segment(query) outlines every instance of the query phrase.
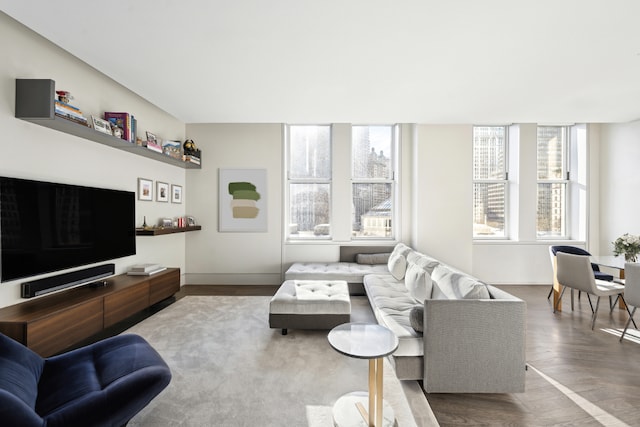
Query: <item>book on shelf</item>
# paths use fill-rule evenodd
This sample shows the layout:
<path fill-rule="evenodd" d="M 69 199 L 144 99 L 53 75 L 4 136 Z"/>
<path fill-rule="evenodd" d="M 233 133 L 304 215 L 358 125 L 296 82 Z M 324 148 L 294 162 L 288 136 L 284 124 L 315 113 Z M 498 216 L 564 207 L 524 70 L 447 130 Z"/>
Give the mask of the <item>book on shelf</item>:
<path fill-rule="evenodd" d="M 200 158 L 190 155 L 184 155 L 183 157 L 183 161 L 196 164 L 200 166 L 201 162 Z"/>
<path fill-rule="evenodd" d="M 56 116 L 69 121 L 85 126 L 89 126 L 86 118 L 80 118 L 73 116 L 68 115 L 59 113 L 56 110 L 55 115 Z"/>
<path fill-rule="evenodd" d="M 123 139 L 129 142 L 135 141 L 132 138 L 132 116 L 130 113 L 122 112 L 104 112 L 104 119 L 109 121 L 114 125 L 122 129 L 123 131 L 122 139 Z"/>
<path fill-rule="evenodd" d="M 159 145 L 159 144 L 149 141 L 147 141 L 147 143 L 146 147 L 151 150 L 156 152 L 161 153 L 163 152 L 162 146 Z"/>

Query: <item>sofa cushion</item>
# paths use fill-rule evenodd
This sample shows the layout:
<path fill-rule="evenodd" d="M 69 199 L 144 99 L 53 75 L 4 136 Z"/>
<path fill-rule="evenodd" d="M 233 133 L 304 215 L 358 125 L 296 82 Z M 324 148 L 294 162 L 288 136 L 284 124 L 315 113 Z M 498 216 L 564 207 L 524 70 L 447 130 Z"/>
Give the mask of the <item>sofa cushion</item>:
<path fill-rule="evenodd" d="M 429 298 L 432 293 L 432 281 L 430 276 L 427 271 L 417 264 L 410 263 L 405 274 L 405 284 L 410 296 L 414 298 L 418 302 L 422 302 L 426 299 Z"/>
<path fill-rule="evenodd" d="M 402 254 L 392 254 L 389 258 L 387 267 L 392 276 L 397 280 L 402 280 L 405 276 L 407 264 L 406 259 Z"/>
<path fill-rule="evenodd" d="M 490 297 L 486 284 L 478 280 L 473 277 L 441 264 L 435 267 L 431 277 L 433 281 L 431 299 L 489 299 Z"/>
<path fill-rule="evenodd" d="M 356 264 L 366 264 L 370 265 L 383 264 L 387 264 L 391 253 L 375 253 L 371 254 L 356 254 Z"/>
<path fill-rule="evenodd" d="M 394 332 L 399 340 L 399 345 L 394 353 L 395 357 L 416 356 L 422 356 L 424 352 L 422 335 L 414 330 L 410 324 L 409 313 L 416 304 L 415 300 L 409 294 L 403 282 L 395 279 L 389 274 L 384 275 L 372 274 L 364 276 L 364 284 L 366 294 L 378 323 Z"/>
<path fill-rule="evenodd" d="M 343 280 L 349 283 L 362 283 L 364 275 L 369 274 L 389 274 L 386 264 L 378 264 L 372 265 L 358 264 L 354 262 L 299 262 L 291 265 L 289 269 L 285 272 L 285 280 L 315 280 L 319 279 L 326 280 Z"/>
<path fill-rule="evenodd" d="M 424 329 L 423 327 L 424 319 L 424 305 L 417 305 L 411 309 L 410 314 L 410 323 L 414 330 L 417 332 L 423 333 Z"/>
<path fill-rule="evenodd" d="M 32 410 L 35 409 L 38 390 L 38 386 L 44 365 L 44 359 L 28 348 L 12 339 L 0 333 L 0 394 L 13 395 L 15 399 L 22 401 L 24 405 Z"/>

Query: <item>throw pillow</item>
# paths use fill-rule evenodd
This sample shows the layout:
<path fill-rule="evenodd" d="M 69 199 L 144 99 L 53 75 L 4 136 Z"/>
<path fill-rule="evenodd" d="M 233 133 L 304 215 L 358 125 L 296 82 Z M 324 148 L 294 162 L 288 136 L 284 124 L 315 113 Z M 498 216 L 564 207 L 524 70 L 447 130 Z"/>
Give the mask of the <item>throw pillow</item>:
<path fill-rule="evenodd" d="M 432 276 L 433 281 L 437 283 L 437 290 L 434 284 L 432 295 L 432 299 L 490 299 L 487 285 L 473 277 L 439 264 L 434 270 Z"/>
<path fill-rule="evenodd" d="M 407 262 L 406 264 L 406 259 L 403 255 L 399 254 L 391 255 L 389 258 L 387 265 L 390 273 L 397 280 L 403 280 L 406 270 Z"/>
<path fill-rule="evenodd" d="M 389 258 L 391 253 L 375 253 L 371 254 L 356 254 L 356 264 L 365 264 L 369 265 L 384 264 L 388 263 Z"/>
<path fill-rule="evenodd" d="M 432 283 L 430 275 L 422 268 L 419 265 L 410 263 L 405 274 L 405 285 L 411 296 L 418 302 L 423 303 L 425 299 L 430 298 L 432 291 Z"/>
<path fill-rule="evenodd" d="M 409 318 L 411 326 L 415 331 L 420 333 L 424 332 L 424 327 L 423 323 L 424 317 L 424 305 L 417 305 L 411 309 Z"/>

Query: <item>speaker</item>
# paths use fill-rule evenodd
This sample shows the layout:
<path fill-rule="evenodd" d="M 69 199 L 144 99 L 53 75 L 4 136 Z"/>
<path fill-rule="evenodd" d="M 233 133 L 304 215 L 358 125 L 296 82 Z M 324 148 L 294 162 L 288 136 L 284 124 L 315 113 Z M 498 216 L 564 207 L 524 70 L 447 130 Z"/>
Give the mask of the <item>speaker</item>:
<path fill-rule="evenodd" d="M 86 283 L 113 275 L 115 272 L 115 264 L 111 263 L 88 268 L 32 281 L 21 283 L 21 298 L 29 298 L 41 295 L 80 284 Z"/>

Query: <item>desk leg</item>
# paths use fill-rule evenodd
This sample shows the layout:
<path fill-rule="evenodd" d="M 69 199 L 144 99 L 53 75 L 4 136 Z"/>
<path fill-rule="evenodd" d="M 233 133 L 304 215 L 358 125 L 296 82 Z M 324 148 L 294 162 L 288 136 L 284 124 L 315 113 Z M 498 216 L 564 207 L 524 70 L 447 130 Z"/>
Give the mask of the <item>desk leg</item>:
<path fill-rule="evenodd" d="M 625 304 L 621 298 L 619 300 L 619 309 L 624 310 L 628 309 L 627 308 Z M 622 281 L 623 280 L 625 279 L 625 271 L 624 269 L 620 269 L 619 277 Z"/>
<path fill-rule="evenodd" d="M 369 405 L 368 410 L 369 420 L 369 427 L 376 427 L 375 419 L 376 413 L 377 393 L 378 389 L 376 383 L 376 368 L 377 368 L 375 359 L 369 359 Z"/>
<path fill-rule="evenodd" d="M 561 290 L 561 286 L 557 280 L 556 273 L 557 275 L 556 258 L 554 255 L 553 260 L 553 306 L 554 308 L 557 303 L 557 311 L 562 311 L 562 301 L 558 302 L 558 301 L 560 297 Z"/>

